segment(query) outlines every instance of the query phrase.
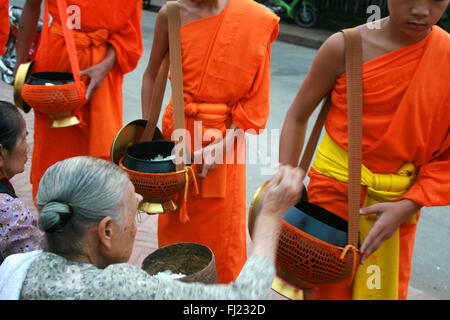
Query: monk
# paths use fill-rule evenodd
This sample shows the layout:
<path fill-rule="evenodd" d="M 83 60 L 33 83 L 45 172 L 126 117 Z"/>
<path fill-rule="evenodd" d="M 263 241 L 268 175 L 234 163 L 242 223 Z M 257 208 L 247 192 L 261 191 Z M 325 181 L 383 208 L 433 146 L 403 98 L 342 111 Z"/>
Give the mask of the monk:
<path fill-rule="evenodd" d="M 199 196 L 191 187 L 186 201 L 188 221 L 180 221 L 178 214 L 160 215 L 158 221 L 158 239 L 159 247 L 178 242 L 197 242 L 208 246 L 215 253 L 218 283 L 228 283 L 236 279 L 246 260 L 246 244 L 245 131 L 256 133 L 265 128 L 269 113 L 270 65 L 271 43 L 277 38 L 279 18 L 252 0 L 208 0 L 198 1 L 180 0 L 182 62 L 184 99 L 185 125 L 191 137 L 188 147 L 192 156 L 199 160 L 197 164 L 198 172 Z M 167 9 L 164 5 L 158 13 L 150 61 L 143 77 L 142 94 L 143 114 L 149 117 L 149 125 L 156 126 L 160 110 L 149 110 L 154 81 L 157 71 L 168 48 L 168 32 Z M 173 108 L 171 100 L 165 110 L 162 121 L 162 130 L 165 140 L 171 140 L 173 130 Z M 219 157 L 210 157 L 211 153 L 223 155 Z M 210 135 L 213 129 L 218 134 Z"/>
<path fill-rule="evenodd" d="M 3 55 L 5 52 L 7 40 L 8 40 L 9 36 L 10 27 L 9 22 L 9 0 L 0 0 L 0 55 Z"/>
<path fill-rule="evenodd" d="M 363 111 L 362 166 L 360 241 L 361 263 L 352 282 L 315 286 L 313 290 L 314 299 L 406 299 L 410 277 L 415 233 L 421 206 L 445 206 L 450 204 L 450 134 L 450 76 L 447 69 L 450 64 L 450 38 L 448 33 L 436 25 L 450 1 L 416 0 L 388 0 L 390 16 L 371 24 L 358 26 L 363 43 Z M 307 187 L 310 202 L 317 204 L 345 219 L 347 215 L 347 99 L 343 33 L 337 33 L 330 37 L 319 50 L 308 74 L 286 116 L 280 140 L 280 163 L 296 165 L 303 146 L 308 118 L 324 96 L 331 90 L 332 94 L 331 104 L 325 125 L 326 133 L 317 151 L 316 157 L 309 173 L 310 181 Z"/>
<path fill-rule="evenodd" d="M 143 51 L 140 20 L 142 11 L 142 1 L 138 0 L 123 1 L 119 0 L 107 1 L 67 0 L 68 17 L 73 26 L 72 30 L 82 77 L 88 82 L 86 93 L 87 102 L 82 109 L 80 125 L 62 128 L 49 128 L 51 119 L 46 115 L 35 112 L 34 133 L 34 143 L 31 172 L 31 182 L 33 186 L 33 197 L 36 196 L 40 180 L 47 168 L 56 162 L 73 156 L 86 155 L 109 159 L 112 141 L 123 125 L 123 101 L 122 90 L 123 76 L 135 68 Z M 71 72 L 71 70 L 56 1 L 50 0 L 46 3 L 53 19 L 46 38 L 43 31 L 32 72 L 49 71 Z M 18 35 L 17 52 L 17 64 L 25 62 L 26 53 L 33 38 L 40 12 L 41 0 L 27 0 L 21 21 L 22 28 Z"/>

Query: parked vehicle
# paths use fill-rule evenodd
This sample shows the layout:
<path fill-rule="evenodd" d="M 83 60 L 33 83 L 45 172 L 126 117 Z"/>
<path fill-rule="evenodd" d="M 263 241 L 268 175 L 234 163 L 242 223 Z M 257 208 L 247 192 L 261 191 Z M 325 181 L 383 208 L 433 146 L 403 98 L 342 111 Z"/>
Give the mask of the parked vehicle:
<path fill-rule="evenodd" d="M 10 31 L 8 40 L 6 46 L 4 55 L 0 57 L 0 69 L 2 80 L 10 85 L 14 85 L 14 69 L 16 65 L 16 39 L 19 29 L 19 22 L 22 15 L 23 8 L 15 6 L 9 6 L 9 13 Z M 35 56 L 38 45 L 40 39 L 40 35 L 42 27 L 42 21 L 39 21 L 36 34 L 28 53 L 28 60 L 32 60 Z"/>
<path fill-rule="evenodd" d="M 315 26 L 318 20 L 318 10 L 311 1 L 307 0 L 258 0 L 257 1 L 270 9 L 278 15 L 282 16 L 284 15 L 291 19 L 293 19 L 298 26 L 306 28 L 310 28 Z"/>

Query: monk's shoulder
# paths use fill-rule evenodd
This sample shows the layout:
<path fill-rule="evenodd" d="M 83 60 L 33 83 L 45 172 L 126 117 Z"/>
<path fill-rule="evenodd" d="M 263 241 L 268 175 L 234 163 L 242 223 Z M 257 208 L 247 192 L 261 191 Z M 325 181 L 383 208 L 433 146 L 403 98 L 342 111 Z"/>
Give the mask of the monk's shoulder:
<path fill-rule="evenodd" d="M 322 64 L 327 65 L 327 69 L 331 71 L 337 75 L 339 75 L 345 72 L 345 40 L 343 32 L 336 32 L 329 37 L 321 46 L 317 55 L 319 60 L 318 62 Z"/>

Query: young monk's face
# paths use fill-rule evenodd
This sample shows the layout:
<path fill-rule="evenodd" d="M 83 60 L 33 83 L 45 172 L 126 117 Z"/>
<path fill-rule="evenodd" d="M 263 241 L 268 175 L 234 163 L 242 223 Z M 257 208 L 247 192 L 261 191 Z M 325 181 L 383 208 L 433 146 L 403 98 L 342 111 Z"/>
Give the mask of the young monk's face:
<path fill-rule="evenodd" d="M 429 32 L 429 29 L 439 21 L 446 9 L 450 1 L 450 0 L 388 0 L 389 11 L 391 20 L 399 30 L 409 37 L 420 37 Z"/>

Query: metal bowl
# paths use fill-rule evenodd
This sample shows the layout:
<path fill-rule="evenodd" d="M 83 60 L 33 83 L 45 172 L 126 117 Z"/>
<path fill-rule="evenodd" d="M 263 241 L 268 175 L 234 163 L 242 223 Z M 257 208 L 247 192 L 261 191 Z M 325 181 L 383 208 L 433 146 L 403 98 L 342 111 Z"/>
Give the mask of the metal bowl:
<path fill-rule="evenodd" d="M 62 85 L 66 84 L 75 83 L 74 78 L 72 73 L 62 72 L 37 72 L 39 73 L 34 73 L 30 75 L 29 79 L 26 84 L 35 85 Z"/>
<path fill-rule="evenodd" d="M 217 278 L 214 255 L 211 249 L 204 245 L 196 243 L 176 243 L 158 249 L 146 257 L 142 264 L 142 269 L 151 275 L 156 275 L 161 272 L 170 271 L 175 274 L 180 273 L 186 275 L 178 280 L 185 282 L 201 282 L 207 284 L 217 284 Z"/>
<path fill-rule="evenodd" d="M 321 240 L 337 246 L 344 247 L 347 245 L 347 237 L 348 225 L 347 221 L 321 207 L 308 202 L 308 195 L 304 186 L 301 199 L 296 205 L 292 207 L 284 214 L 283 219 L 291 225 Z M 250 236 L 252 236 L 255 222 L 261 208 L 262 200 L 264 196 L 264 191 L 268 183 L 268 180 L 256 192 L 250 206 L 248 221 L 248 225 Z"/>
<path fill-rule="evenodd" d="M 153 141 L 150 141 L 138 143 L 129 147 L 123 160 L 123 165 L 128 169 L 144 173 L 167 173 L 176 171 L 175 159 L 175 155 L 172 155 L 172 151 L 175 145 L 174 141 L 157 140 Z M 165 160 L 153 160 L 159 156 L 166 158 Z"/>

